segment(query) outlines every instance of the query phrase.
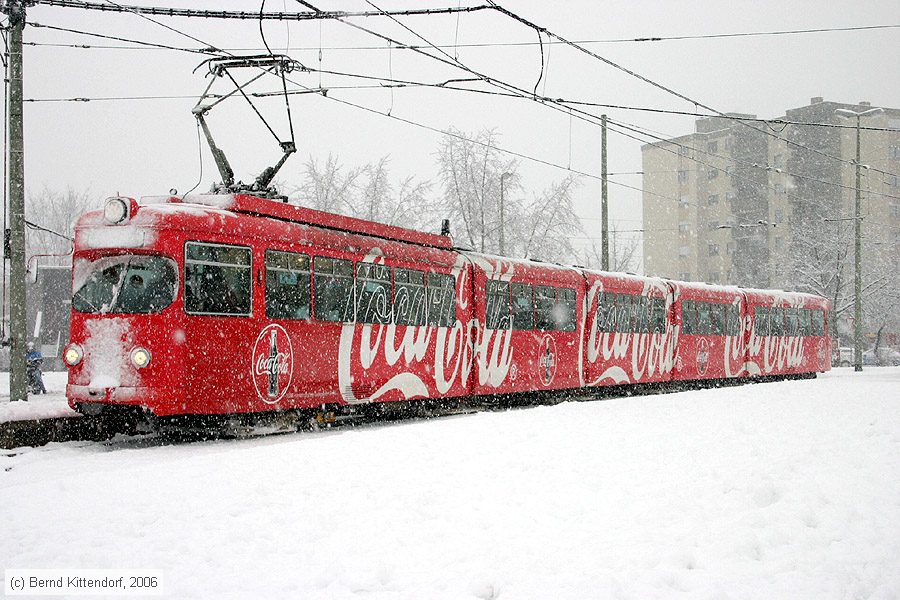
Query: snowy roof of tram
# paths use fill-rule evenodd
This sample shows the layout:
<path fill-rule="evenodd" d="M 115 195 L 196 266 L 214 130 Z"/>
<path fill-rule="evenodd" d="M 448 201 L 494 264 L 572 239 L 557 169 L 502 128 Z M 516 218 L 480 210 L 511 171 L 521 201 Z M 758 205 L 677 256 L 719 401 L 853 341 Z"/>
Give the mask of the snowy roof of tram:
<path fill-rule="evenodd" d="M 151 196 L 141 198 L 140 204 L 144 206 L 198 206 L 230 212 L 271 218 L 286 221 L 376 237 L 389 240 L 448 250 L 452 250 L 452 241 L 450 237 L 405 228 L 317 210 L 283 202 L 261 198 L 248 194 L 200 194 L 180 196 Z"/>

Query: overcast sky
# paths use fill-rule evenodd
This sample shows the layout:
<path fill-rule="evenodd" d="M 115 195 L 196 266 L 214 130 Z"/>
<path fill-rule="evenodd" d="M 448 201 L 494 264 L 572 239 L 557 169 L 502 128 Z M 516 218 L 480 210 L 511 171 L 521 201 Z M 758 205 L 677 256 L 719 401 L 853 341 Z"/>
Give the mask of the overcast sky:
<path fill-rule="evenodd" d="M 191 110 L 208 81 L 203 70 L 191 72 L 205 57 L 175 50 L 134 49 L 132 44 L 28 26 L 25 42 L 132 47 L 87 49 L 32 44 L 25 48 L 25 98 L 36 99 L 174 96 L 178 98 L 27 103 L 25 109 L 26 191 L 88 189 L 100 200 L 115 193 L 138 196 L 189 190 L 201 177 L 197 130 Z M 392 176 L 437 180 L 434 154 L 441 131 L 451 127 L 468 132 L 495 127 L 505 149 L 599 177 L 600 169 L 600 128 L 534 101 L 428 88 L 337 89 L 379 82 L 314 72 L 291 74 L 292 87 L 329 88 L 328 96 L 305 94 L 290 97 L 298 149 L 279 175 L 287 185 L 299 183 L 306 158 L 335 155 L 349 168 L 390 155 Z M 830 100 L 900 107 L 896 61 L 900 51 L 900 28 L 874 30 L 647 42 L 584 43 L 587 49 L 718 110 L 776 117 L 818 95 Z M 900 24 L 900 3 L 893 0 L 854 3 L 781 1 L 731 2 L 624 2 L 508 0 L 502 6 L 569 40 L 586 41 Z M 690 111 L 696 107 L 561 44 L 539 46 L 536 31 L 490 10 L 460 15 L 403 17 L 403 24 L 477 72 L 545 96 L 587 102 Z M 405 50 L 389 49 L 387 42 L 336 21 L 287 23 L 265 22 L 265 39 L 274 52 L 285 51 L 311 69 L 434 83 L 471 75 Z M 239 53 L 263 51 L 259 22 L 156 17 L 157 24 L 139 16 L 39 6 L 28 9 L 29 22 L 186 48 L 200 48 L 201 42 Z M 240 178 L 248 181 L 281 156 L 275 140 L 245 104 L 234 99 L 211 110 L 207 121 Z M 609 117 L 671 136 L 692 132 L 694 118 L 606 108 Z M 611 185 L 611 213 L 621 230 L 640 228 L 640 193 Z M 640 142 L 610 133 L 609 171 L 616 173 L 641 170 Z M 598 236 L 600 181 L 584 176 L 576 199 L 589 236 Z M 566 175 L 565 170 L 522 159 L 524 193 L 534 193 Z M 163 0 L 130 4 L 259 11 L 260 1 L 193 2 Z M 384 17 L 351 21 L 406 43 L 423 43 L 412 33 Z M 438 2 L 374 2 L 382 10 L 481 4 L 478 0 Z M 281 137 L 287 136 L 282 99 L 260 102 Z M 365 0 L 321 1 L 316 5 L 323 10 L 373 10 Z M 219 178 L 204 142 L 201 191 Z M 293 0 L 267 0 L 265 11 L 303 11 Z M 640 175 L 614 175 L 614 180 L 640 188 Z M 273 90 L 278 82 L 269 79 L 255 90 Z M 213 91 L 229 91 L 222 80 Z"/>

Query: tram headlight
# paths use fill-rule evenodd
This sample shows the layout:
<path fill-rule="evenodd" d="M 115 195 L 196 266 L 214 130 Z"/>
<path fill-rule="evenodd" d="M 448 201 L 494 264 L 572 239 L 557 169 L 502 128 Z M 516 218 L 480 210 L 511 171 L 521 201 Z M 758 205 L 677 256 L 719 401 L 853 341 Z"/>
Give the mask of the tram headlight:
<path fill-rule="evenodd" d="M 151 355 L 148 349 L 138 347 L 133 349 L 130 355 L 131 360 L 134 366 L 140 369 L 145 367 L 151 362 Z"/>
<path fill-rule="evenodd" d="M 65 350 L 63 356 L 65 363 L 69 366 L 75 366 L 80 363 L 83 357 L 83 350 L 78 344 L 70 343 Z"/>
<path fill-rule="evenodd" d="M 117 197 L 107 200 L 104 210 L 104 218 L 109 222 L 113 224 L 118 224 L 127 220 L 130 212 L 130 204 L 126 199 Z"/>

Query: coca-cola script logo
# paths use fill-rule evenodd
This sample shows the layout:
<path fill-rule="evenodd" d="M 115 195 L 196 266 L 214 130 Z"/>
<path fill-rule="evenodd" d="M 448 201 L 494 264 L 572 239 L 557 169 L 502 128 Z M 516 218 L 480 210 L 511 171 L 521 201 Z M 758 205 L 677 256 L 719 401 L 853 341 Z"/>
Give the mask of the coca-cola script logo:
<path fill-rule="evenodd" d="M 539 376 L 541 381 L 545 386 L 549 386 L 552 382 L 554 378 L 557 364 L 557 354 L 554 339 L 549 335 L 544 335 L 541 341 L 538 353 Z"/>
<path fill-rule="evenodd" d="M 697 358 L 698 373 L 701 375 L 705 375 L 709 360 L 709 344 L 706 338 L 701 338 L 698 351 Z"/>
<path fill-rule="evenodd" d="M 290 339 L 286 331 L 281 325 L 271 324 L 264 328 L 260 333 L 253 348 L 251 370 L 254 384 L 259 398 L 268 404 L 274 404 L 280 401 L 287 392 L 291 382 L 294 364 L 292 347 Z"/>

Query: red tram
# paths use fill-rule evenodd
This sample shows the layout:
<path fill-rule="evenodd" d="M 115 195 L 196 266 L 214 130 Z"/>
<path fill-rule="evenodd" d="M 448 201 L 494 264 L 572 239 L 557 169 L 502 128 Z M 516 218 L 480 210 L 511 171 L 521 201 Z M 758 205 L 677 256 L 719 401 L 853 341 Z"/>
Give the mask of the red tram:
<path fill-rule="evenodd" d="M 104 209 L 86 214 L 77 223 L 73 275 L 71 339 L 63 355 L 69 370 L 67 394 L 71 407 L 90 415 L 133 409 L 161 417 L 180 415 L 223 415 L 440 398 L 484 396 L 690 380 L 814 375 L 829 368 L 827 328 L 829 301 L 813 295 L 717 286 L 619 274 L 486 255 L 453 248 L 450 238 L 311 210 L 243 194 L 135 201 L 129 198 L 111 198 Z"/>

